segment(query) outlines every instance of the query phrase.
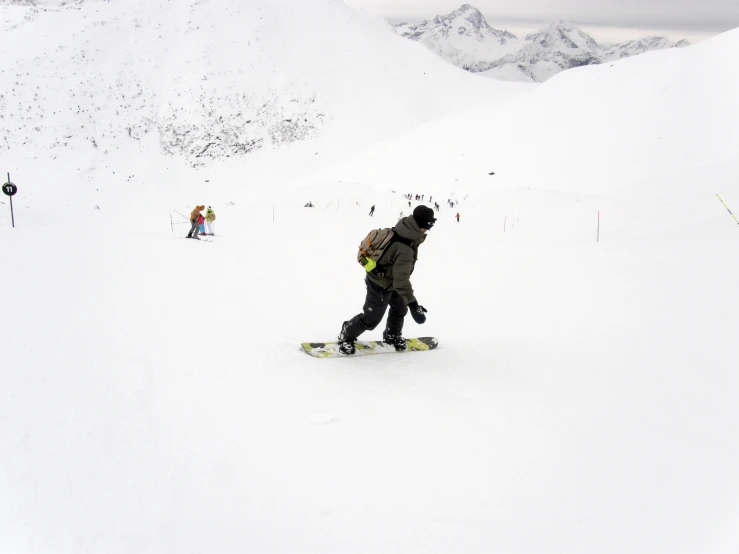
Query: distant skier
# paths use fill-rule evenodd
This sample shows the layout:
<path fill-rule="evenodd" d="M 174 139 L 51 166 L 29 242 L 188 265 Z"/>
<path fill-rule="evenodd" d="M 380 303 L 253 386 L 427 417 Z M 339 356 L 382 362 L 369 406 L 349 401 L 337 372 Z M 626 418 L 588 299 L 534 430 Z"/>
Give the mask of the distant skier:
<path fill-rule="evenodd" d="M 369 216 L 373 216 L 374 214 L 375 209 L 375 205 L 373 205 L 370 210 L 369 215 Z"/>
<path fill-rule="evenodd" d="M 186 238 L 192 238 L 200 240 L 198 236 L 199 232 L 199 227 L 198 218 L 200 217 L 201 211 L 205 209 L 204 205 L 200 206 L 196 206 L 191 213 L 190 219 L 191 223 L 191 228 Z"/>
<path fill-rule="evenodd" d="M 436 221 L 433 210 L 420 204 L 411 215 L 402 219 L 395 226 L 393 239 L 382 255 L 377 266 L 367 274 L 365 279 L 367 290 L 363 312 L 344 322 L 338 338 L 339 350 L 344 354 L 350 355 L 356 352 L 355 342 L 363 332 L 375 329 L 383 318 L 388 307 L 390 308 L 385 330 L 383 334 L 383 341 L 394 346 L 397 351 L 405 351 L 407 347 L 406 339 L 402 335 L 404 319 L 409 310 L 414 320 L 421 325 L 425 322 L 427 310 L 416 301 L 410 280 L 418 255 L 418 246 L 425 241 L 427 231 L 431 229 Z"/>
<path fill-rule="evenodd" d="M 460 215 L 458 212 L 456 215 L 457 222 L 461 221 L 460 220 Z"/>
<path fill-rule="evenodd" d="M 409 201 L 408 204 L 409 207 L 411 207 L 411 201 Z"/>
<path fill-rule="evenodd" d="M 214 223 L 216 219 L 216 215 L 209 205 L 206 213 L 205 220 L 205 224 L 206 234 L 213 236 L 214 234 Z"/>

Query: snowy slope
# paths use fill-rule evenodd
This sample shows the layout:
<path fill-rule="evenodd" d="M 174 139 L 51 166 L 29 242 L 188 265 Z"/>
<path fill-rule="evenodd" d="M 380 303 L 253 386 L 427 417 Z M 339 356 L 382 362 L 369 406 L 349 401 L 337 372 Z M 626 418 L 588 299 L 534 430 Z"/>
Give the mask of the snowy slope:
<path fill-rule="evenodd" d="M 31 230 L 2 231 L 2 255 L 8 281 L 19 285 L 4 304 L 14 322 L 3 334 L 2 470 L 2 548 L 10 552 L 210 551 L 311 552 L 445 552 L 459 548 L 476 551 L 731 552 L 736 546 L 732 508 L 739 485 L 733 460 L 738 453 L 734 324 L 728 315 L 739 309 L 733 292 L 739 267 L 728 255 L 736 229 L 721 210 L 705 210 L 694 247 L 657 236 L 635 248 L 610 230 L 597 247 L 587 223 L 558 245 L 537 245 L 552 229 L 540 228 L 529 241 L 515 238 L 533 222 L 525 208 L 520 226 L 493 229 L 485 213 L 497 204 L 464 205 L 459 226 L 446 209 L 422 253 L 414 285 L 430 316 L 424 328 L 407 322 L 407 333 L 437 335 L 443 342 L 436 353 L 343 360 L 313 360 L 296 350 L 299 340 L 331 338 L 343 319 L 358 311 L 363 301 L 361 275 L 350 255 L 368 226 L 392 223 L 398 200 L 363 187 L 345 187 L 326 212 L 333 190 L 326 187 L 316 210 L 284 205 L 273 225 L 268 205 L 245 209 L 215 206 L 222 224 L 213 244 L 187 242 L 147 222 L 125 234 L 95 222 L 95 235 L 69 226 L 65 234 Z M 296 276 L 295 259 L 302 268 L 306 244 L 328 243 L 336 253 Z M 570 210 L 569 202 L 551 198 L 548 211 Z M 379 206 L 375 220 L 364 217 L 369 200 Z M 487 236 L 487 256 L 480 256 L 479 236 Z M 346 207 L 361 197 L 362 216 Z M 257 271 L 254 259 L 271 262 Z M 592 242 L 576 244 L 585 232 Z M 50 271 L 39 272 L 39 258 Z M 674 237 L 674 220 L 665 229 Z"/>
<path fill-rule="evenodd" d="M 367 139 L 334 132 L 184 172 L 144 149 L 127 160 L 127 174 L 157 174 L 161 180 L 106 187 L 95 149 L 63 149 L 70 170 L 80 164 L 98 187 L 54 193 L 53 181 L 18 180 L 16 229 L 10 228 L 7 199 L 0 197 L 0 247 L 6 316 L 0 346 L 0 551 L 14 553 L 350 552 L 731 553 L 738 551 L 739 427 L 737 360 L 737 226 L 715 196 L 716 192 L 738 212 L 737 73 L 709 71 L 710 64 L 735 67 L 739 35 L 734 31 L 692 47 L 566 72 L 516 98 L 441 118 L 434 104 L 419 113 L 417 130 L 387 129 L 393 137 L 287 188 L 289 172 L 308 167 L 306 152 L 353 152 Z M 433 195 L 443 209 L 420 254 L 412 285 L 429 315 L 425 326 L 406 321 L 406 336 L 436 335 L 441 345 L 431 352 L 318 361 L 298 351 L 299 341 L 331 339 L 364 302 L 363 275 L 354 258 L 356 245 L 371 227 L 391 225 L 408 207 L 404 192 Z M 213 243 L 183 240 L 186 224 L 170 227 L 170 219 L 202 202 L 213 205 L 218 216 Z M 35 172 L 54 176 L 62 162 L 39 155 Z M 595 243 L 597 211 L 601 212 L 600 242 Z M 86 204 L 98 197 L 101 211 Z"/>
<path fill-rule="evenodd" d="M 453 185 L 476 191 L 488 191 L 503 188 L 529 187 L 594 194 L 644 182 L 667 173 L 676 175 L 691 169 L 736 159 L 739 143 L 739 111 L 736 106 L 739 78 L 735 72 L 717 73 L 711 68 L 733 64 L 739 33 L 735 30 L 691 47 L 650 53 L 604 65 L 583 67 L 561 74 L 508 103 L 476 111 L 473 118 L 465 114 L 430 123 L 377 145 L 321 177 L 330 180 L 357 181 L 379 185 L 397 179 L 411 183 L 432 183 L 446 191 Z"/>
<path fill-rule="evenodd" d="M 422 44 L 435 53 L 453 64 L 472 72 L 506 81 L 542 82 L 564 70 L 585 65 L 602 63 L 661 49 L 688 46 L 688 42 L 684 40 L 673 42 L 662 37 L 649 37 L 620 44 L 600 44 L 587 34 L 574 26 L 561 21 L 554 22 L 548 27 L 520 38 L 508 32 L 492 28 L 478 9 L 465 3 L 458 9 L 446 15 L 416 23 L 402 23 L 395 26 L 399 35 Z"/>
<path fill-rule="evenodd" d="M 95 189 L 121 179 L 124 186 L 132 172 L 124 167 L 131 158 L 138 159 L 135 182 L 161 180 L 161 174 L 142 174 L 142 167 L 181 166 L 207 167 L 214 161 L 243 159 L 247 165 L 257 153 L 326 137 L 337 156 L 430 119 L 517 93 L 515 89 L 483 83 L 442 62 L 418 46 L 411 47 L 388 30 L 386 23 L 346 7 L 342 2 L 326 0 L 251 2 L 232 0 L 179 1 L 175 2 L 137 0 L 122 2 L 78 2 L 48 6 L 0 6 L 3 25 L 0 47 L 11 54 L 0 59 L 0 119 L 5 125 L 0 151 L 10 154 L 14 171 L 27 171 L 33 180 L 39 161 L 54 160 L 63 165 L 73 151 L 77 163 L 56 168 L 56 175 L 74 183 L 82 170 L 98 180 Z M 316 147 L 302 156 L 315 163 Z"/>

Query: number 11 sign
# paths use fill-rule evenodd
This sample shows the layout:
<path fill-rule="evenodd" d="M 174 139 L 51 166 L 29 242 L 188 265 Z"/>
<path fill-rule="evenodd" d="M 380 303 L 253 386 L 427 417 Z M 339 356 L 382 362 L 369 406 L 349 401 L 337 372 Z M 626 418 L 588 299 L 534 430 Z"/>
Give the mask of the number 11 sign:
<path fill-rule="evenodd" d="M 14 214 L 13 207 L 12 198 L 17 192 L 17 186 L 10 181 L 10 176 L 8 173 L 8 181 L 2 187 L 4 194 L 10 197 L 11 218 L 12 222 L 12 226 L 14 227 Z"/>

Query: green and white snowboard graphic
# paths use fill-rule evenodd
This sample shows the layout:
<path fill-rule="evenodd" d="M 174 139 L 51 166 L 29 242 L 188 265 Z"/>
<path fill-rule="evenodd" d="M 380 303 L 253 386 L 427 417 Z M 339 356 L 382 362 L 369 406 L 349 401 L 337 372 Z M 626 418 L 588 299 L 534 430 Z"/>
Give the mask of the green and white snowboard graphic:
<path fill-rule="evenodd" d="M 396 351 L 393 345 L 380 341 L 356 341 L 356 354 L 349 356 L 341 353 L 338 349 L 338 343 L 334 342 L 318 343 L 305 342 L 301 344 L 302 349 L 309 355 L 320 358 L 360 356 L 391 353 L 401 353 L 405 351 Z M 437 347 L 438 343 L 438 339 L 431 337 L 422 337 L 418 338 L 407 338 L 407 351 L 424 351 L 431 350 Z"/>

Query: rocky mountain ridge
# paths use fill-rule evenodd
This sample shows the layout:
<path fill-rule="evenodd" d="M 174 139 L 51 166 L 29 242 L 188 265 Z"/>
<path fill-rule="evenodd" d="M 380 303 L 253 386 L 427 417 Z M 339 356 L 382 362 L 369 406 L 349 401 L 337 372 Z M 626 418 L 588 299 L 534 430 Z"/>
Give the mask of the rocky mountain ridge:
<path fill-rule="evenodd" d="M 564 70 L 579 66 L 603 63 L 655 50 L 689 45 L 687 40 L 674 42 L 662 37 L 649 37 L 616 44 L 600 44 L 588 34 L 574 26 L 561 21 L 554 22 L 548 27 L 520 38 L 510 32 L 492 27 L 478 9 L 465 3 L 458 9 L 446 15 L 442 15 L 417 23 L 401 23 L 393 27 L 400 36 L 419 42 L 448 61 L 471 72 L 504 80 L 541 82 Z"/>

